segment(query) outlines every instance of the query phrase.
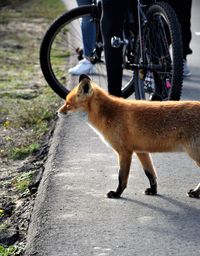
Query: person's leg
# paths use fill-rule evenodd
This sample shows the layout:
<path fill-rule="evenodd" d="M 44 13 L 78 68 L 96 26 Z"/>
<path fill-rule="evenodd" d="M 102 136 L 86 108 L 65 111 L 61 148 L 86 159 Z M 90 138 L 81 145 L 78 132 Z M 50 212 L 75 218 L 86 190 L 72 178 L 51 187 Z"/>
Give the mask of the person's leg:
<path fill-rule="evenodd" d="M 125 15 L 128 5 L 128 0 L 102 0 L 102 10 L 103 10 L 101 22 L 101 29 L 103 38 L 105 55 L 106 67 L 107 72 L 108 88 L 108 92 L 113 95 L 117 96 L 121 96 L 122 74 L 122 47 L 118 48 L 113 48 L 111 45 L 111 39 L 114 35 L 123 39 L 123 26 Z"/>
<path fill-rule="evenodd" d="M 96 27 L 90 16 L 86 16 L 82 18 L 81 23 L 81 28 L 83 47 L 83 59 L 79 61 L 77 65 L 73 67 L 68 70 L 70 74 L 75 75 L 80 75 L 84 73 L 87 74 L 92 74 L 96 73 L 95 68 L 95 66 L 90 62 L 90 58 L 95 47 L 96 39 Z M 88 5 L 92 4 L 92 0 L 77 0 L 77 2 L 78 6 L 87 5 Z"/>
<path fill-rule="evenodd" d="M 95 46 L 96 36 L 96 32 L 95 23 L 91 21 L 91 17 L 87 16 L 82 18 L 81 26 L 82 34 L 83 46 L 84 56 L 87 58 L 89 58 L 91 55 Z M 92 1 L 90 0 L 77 0 L 77 4 L 80 6 L 83 5 L 87 5 L 92 4 Z"/>

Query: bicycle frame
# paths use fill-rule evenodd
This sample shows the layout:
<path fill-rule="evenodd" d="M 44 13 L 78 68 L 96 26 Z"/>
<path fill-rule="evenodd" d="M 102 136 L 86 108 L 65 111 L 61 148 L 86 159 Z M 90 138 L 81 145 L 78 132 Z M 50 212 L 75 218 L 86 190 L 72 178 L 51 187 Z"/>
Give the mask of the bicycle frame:
<path fill-rule="evenodd" d="M 123 63 L 124 67 L 127 69 L 133 70 L 138 69 L 151 70 L 149 71 L 158 70 L 162 70 L 162 65 L 154 64 L 155 65 L 151 64 L 146 65 L 144 59 L 144 53 L 143 34 L 143 29 L 146 24 L 148 21 L 145 12 L 146 8 L 156 2 L 158 2 L 156 0 L 152 0 L 151 3 L 146 4 L 142 3 L 145 1 L 137 0 L 137 12 L 136 23 L 138 28 L 137 32 L 139 36 L 140 47 L 140 59 L 139 63 Z M 100 20 L 101 14 L 101 1 L 97 1 L 93 0 L 93 5 L 95 6 L 94 11 L 94 16 L 93 14 L 94 19 L 99 20 Z M 116 42 L 111 42 L 112 46 L 116 48 L 122 46 L 126 47 L 128 45 L 129 41 L 130 40 L 126 38 L 125 34 L 123 39 L 117 38 L 115 39 L 120 41 Z M 95 56 L 96 51 L 98 51 L 98 48 L 102 48 L 102 40 L 101 35 L 98 34 L 97 37 L 100 37 L 100 40 L 97 40 L 97 42 L 96 49 L 94 50 L 94 54 Z M 92 61 L 95 65 L 96 62 L 101 61 L 98 56 L 97 58 L 93 55 L 92 60 Z M 98 6 L 98 13 L 96 13 L 96 6 Z M 98 28 L 97 30 L 99 34 L 100 33 L 100 29 Z"/>

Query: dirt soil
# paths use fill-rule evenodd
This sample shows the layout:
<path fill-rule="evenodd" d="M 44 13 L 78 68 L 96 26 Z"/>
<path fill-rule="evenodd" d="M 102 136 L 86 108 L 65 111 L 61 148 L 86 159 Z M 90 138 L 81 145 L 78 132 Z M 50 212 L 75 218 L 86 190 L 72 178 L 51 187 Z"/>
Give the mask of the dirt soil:
<path fill-rule="evenodd" d="M 48 0 L 29 0 L 27 1 L 20 0 L 16 1 L 3 1 L 0 4 L 0 11 L 1 15 L 0 20 L 0 98 L 0 255 L 23 255 L 24 248 L 26 244 L 26 237 L 32 211 L 38 187 L 43 171 L 48 152 L 50 142 L 56 122 L 55 112 L 60 104 L 60 100 L 52 91 L 45 82 L 40 69 L 39 60 L 39 52 L 41 41 L 47 28 L 54 18 L 58 16 L 64 10 L 64 6 L 58 1 Z"/>

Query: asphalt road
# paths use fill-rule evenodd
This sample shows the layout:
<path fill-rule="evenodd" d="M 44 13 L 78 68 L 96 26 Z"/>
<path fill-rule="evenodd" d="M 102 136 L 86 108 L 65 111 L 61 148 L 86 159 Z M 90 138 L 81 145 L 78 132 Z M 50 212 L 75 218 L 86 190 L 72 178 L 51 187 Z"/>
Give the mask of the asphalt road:
<path fill-rule="evenodd" d="M 200 200 L 186 197 L 186 192 L 200 182 L 200 171 L 187 155 L 175 153 L 171 154 L 154 154 L 153 158 L 159 179 L 158 196 L 146 196 L 142 193 L 148 185 L 148 181 L 137 159 L 133 155 L 129 184 L 121 199 L 115 200 L 106 198 L 106 193 L 117 186 L 118 165 L 116 156 L 111 149 L 105 146 L 87 124 L 74 115 L 64 119 L 59 119 L 52 141 L 48 159 L 42 181 L 39 188 L 28 236 L 26 256 L 70 256 L 74 255 L 85 256 L 164 256 L 172 255 L 179 256 L 200 256 Z M 200 99 L 200 35 L 200 18 L 199 14 L 200 4 L 199 0 L 194 0 L 192 14 L 192 44 L 193 54 L 189 57 L 188 62 L 192 72 L 192 76 L 184 81 L 183 99 Z"/>

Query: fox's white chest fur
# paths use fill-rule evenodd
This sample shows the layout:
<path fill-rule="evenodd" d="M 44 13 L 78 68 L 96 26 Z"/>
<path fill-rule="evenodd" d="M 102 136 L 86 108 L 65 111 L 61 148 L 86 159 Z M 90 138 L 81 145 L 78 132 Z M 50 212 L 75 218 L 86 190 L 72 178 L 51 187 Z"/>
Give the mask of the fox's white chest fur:
<path fill-rule="evenodd" d="M 98 135 L 103 143 L 107 145 L 107 146 L 113 148 L 111 146 L 105 138 L 101 132 L 99 132 L 88 120 L 88 124 L 91 129 Z"/>

